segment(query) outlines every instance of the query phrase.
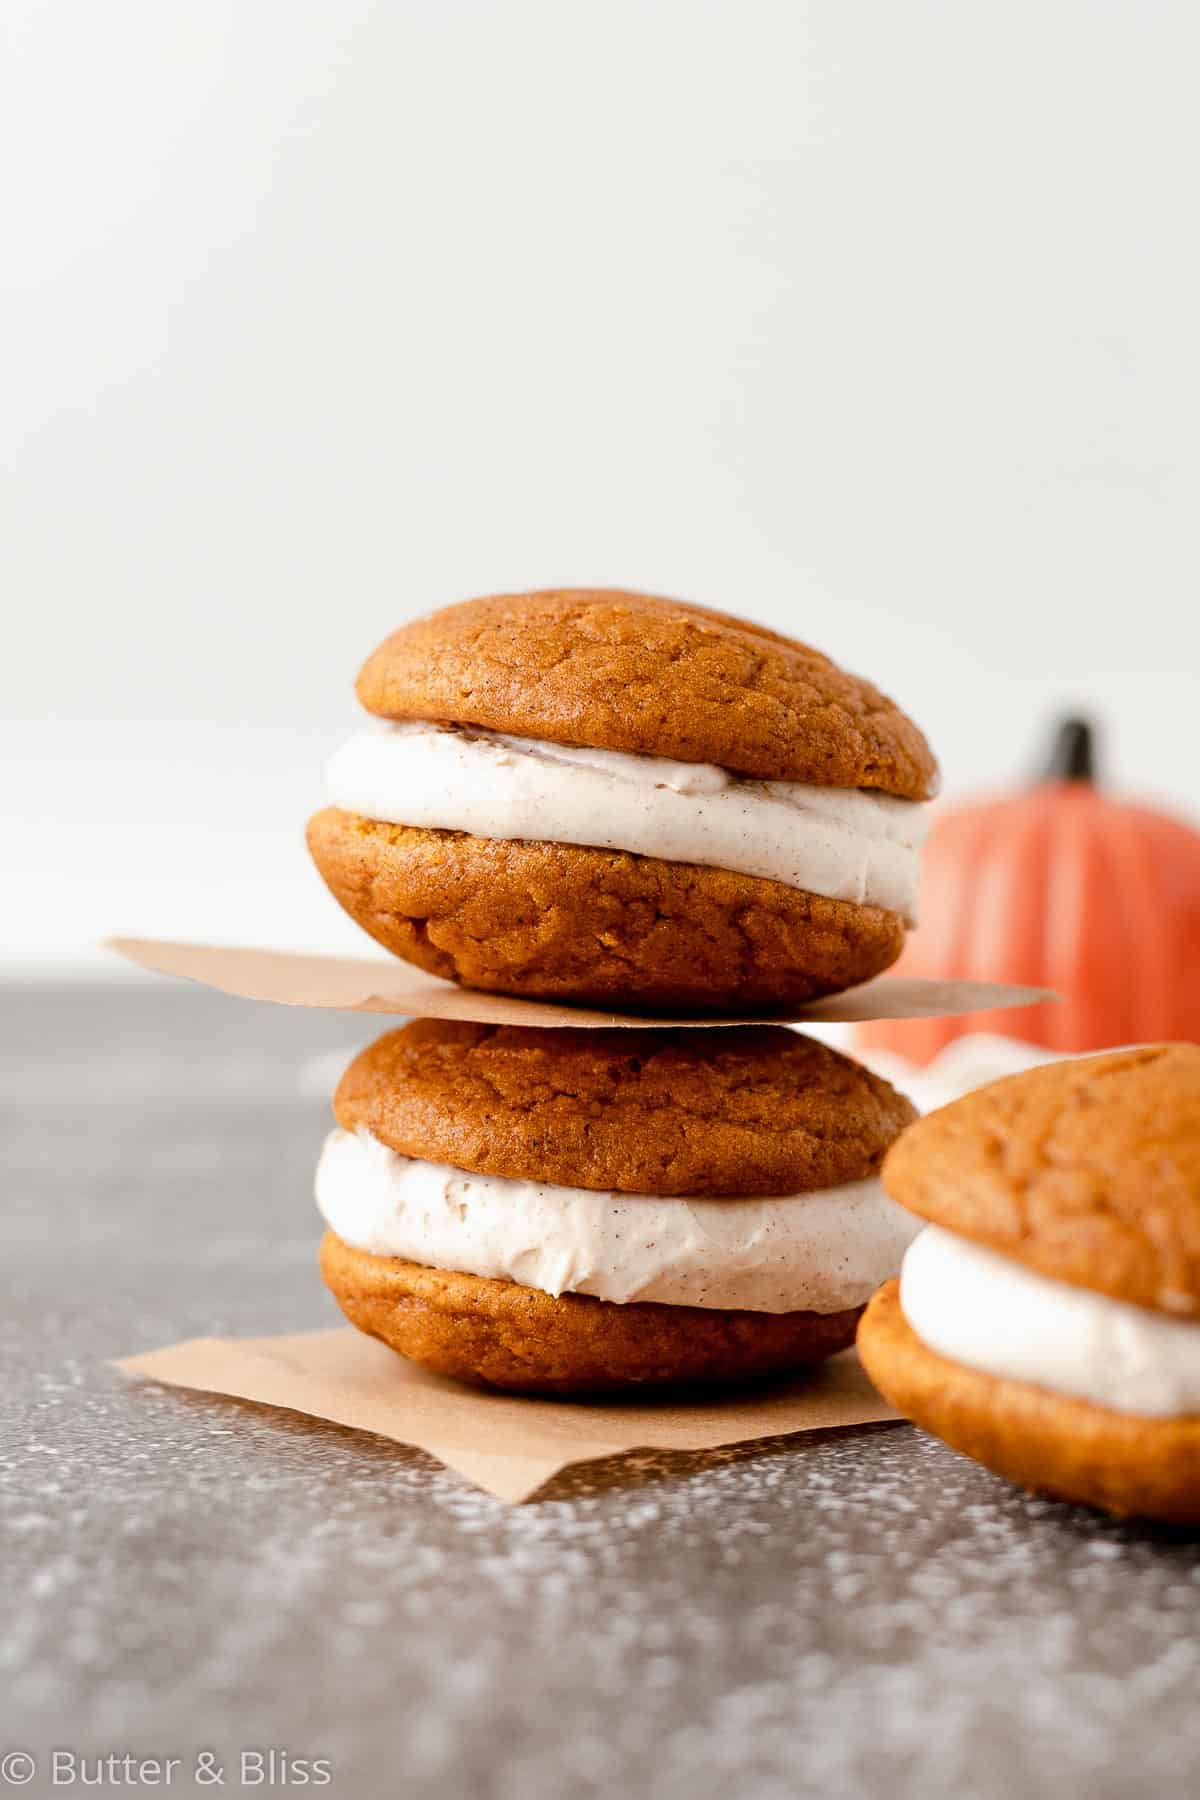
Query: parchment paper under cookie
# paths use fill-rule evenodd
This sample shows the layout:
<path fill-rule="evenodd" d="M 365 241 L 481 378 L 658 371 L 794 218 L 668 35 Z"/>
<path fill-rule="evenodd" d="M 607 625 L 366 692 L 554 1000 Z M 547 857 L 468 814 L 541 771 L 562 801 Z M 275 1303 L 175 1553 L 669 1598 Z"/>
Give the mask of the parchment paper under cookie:
<path fill-rule="evenodd" d="M 759 1391 L 693 1401 L 564 1402 L 484 1392 L 429 1373 L 355 1330 L 346 1327 L 258 1339 L 193 1339 L 117 1362 L 122 1371 L 172 1385 L 273 1405 L 374 1433 L 423 1450 L 504 1502 L 527 1501 L 549 1478 L 571 1465 L 638 1449 L 703 1450 L 767 1438 L 899 1419 L 870 1385 L 853 1350 L 798 1378 Z"/>
<path fill-rule="evenodd" d="M 146 970 L 190 979 L 233 995 L 281 1004 L 366 1013 L 544 1027 L 698 1027 L 765 1022 L 862 1022 L 887 1018 L 930 1018 L 1025 1006 L 1058 998 L 1048 990 L 964 980 L 932 980 L 885 974 L 846 992 L 782 1011 L 732 1015 L 648 1016 L 509 997 L 464 988 L 420 973 L 402 962 L 119 937 L 106 940 L 106 946 Z"/>

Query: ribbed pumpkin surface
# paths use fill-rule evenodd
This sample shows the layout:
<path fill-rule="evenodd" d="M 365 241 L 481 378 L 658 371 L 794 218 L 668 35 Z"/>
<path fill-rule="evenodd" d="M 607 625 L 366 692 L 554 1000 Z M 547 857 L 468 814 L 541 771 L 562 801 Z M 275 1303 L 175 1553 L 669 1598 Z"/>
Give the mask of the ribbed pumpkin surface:
<path fill-rule="evenodd" d="M 929 1021 L 881 1022 L 859 1028 L 857 1043 L 897 1052 L 923 1064 L 964 1031 L 997 1031 L 1070 1053 L 1151 1040 L 1200 1040 L 1200 834 L 1179 820 L 1114 799 L 1085 781 L 1052 779 L 1017 795 L 946 812 L 936 824 L 925 854 L 920 919 L 896 971 L 914 975 L 1002 980 L 1051 987 L 1064 997 L 1055 1005 Z"/>

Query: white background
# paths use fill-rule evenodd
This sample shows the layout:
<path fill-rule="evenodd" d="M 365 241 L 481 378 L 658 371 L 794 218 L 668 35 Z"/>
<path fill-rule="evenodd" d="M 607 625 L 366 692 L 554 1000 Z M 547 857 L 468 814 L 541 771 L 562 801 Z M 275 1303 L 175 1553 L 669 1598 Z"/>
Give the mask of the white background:
<path fill-rule="evenodd" d="M 1197 260 L 1200 10 L 1185 0 L 724 0 L 319 0 L 7 0 L 0 115 L 5 191 L 0 591 L 5 595 L 2 880 L 5 953 L 29 968 L 80 966 L 81 946 L 111 928 L 366 949 L 306 866 L 301 823 L 321 800 L 321 762 L 352 721 L 351 678 L 367 650 L 404 617 L 481 590 L 551 584 L 623 583 L 686 596 L 790 628 L 886 686 L 922 721 L 943 759 L 950 796 L 1026 773 L 1048 720 L 1066 702 L 1104 715 L 1113 778 L 1189 809 L 1200 762 L 1196 661 L 1200 645 L 1200 271 Z"/>

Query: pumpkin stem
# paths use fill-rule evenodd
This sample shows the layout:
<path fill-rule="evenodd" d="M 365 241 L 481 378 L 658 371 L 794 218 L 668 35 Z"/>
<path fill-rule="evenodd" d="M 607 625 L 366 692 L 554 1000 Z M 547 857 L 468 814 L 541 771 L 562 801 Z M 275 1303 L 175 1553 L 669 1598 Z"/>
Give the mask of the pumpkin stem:
<path fill-rule="evenodd" d="M 1095 734 L 1090 721 L 1079 717 L 1068 717 L 1059 722 L 1048 762 L 1043 773 L 1043 779 L 1092 783 L 1096 778 Z"/>

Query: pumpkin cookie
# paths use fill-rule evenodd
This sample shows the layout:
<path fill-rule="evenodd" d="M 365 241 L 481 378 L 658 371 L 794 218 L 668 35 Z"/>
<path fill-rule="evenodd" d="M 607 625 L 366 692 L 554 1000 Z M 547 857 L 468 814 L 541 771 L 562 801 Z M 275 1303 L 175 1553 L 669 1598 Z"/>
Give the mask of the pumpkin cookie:
<path fill-rule="evenodd" d="M 572 845 L 481 838 L 470 834 L 397 826 L 328 807 L 308 822 L 308 847 L 330 891 L 348 913 L 383 947 L 433 974 L 477 989 L 604 1006 L 703 1012 L 737 1008 L 784 1009 L 864 981 L 892 966 L 903 948 L 906 927 L 899 913 L 832 899 L 730 871 Z"/>
<path fill-rule="evenodd" d="M 332 1102 L 337 1122 L 347 1131 L 365 1130 L 405 1157 L 450 1164 L 462 1170 L 576 1187 L 665 1196 L 786 1194 L 862 1180 L 877 1173 L 885 1151 L 916 1113 L 908 1100 L 862 1066 L 822 1043 L 780 1026 L 589 1031 L 419 1021 L 389 1032 L 362 1052 L 343 1075 Z"/>
<path fill-rule="evenodd" d="M 737 1381 L 802 1366 L 849 1344 L 860 1308 L 880 1281 L 895 1270 L 916 1226 L 883 1192 L 877 1165 L 913 1110 L 884 1083 L 828 1048 L 778 1027 L 683 1032 L 534 1030 L 424 1021 L 387 1034 L 352 1064 L 335 1095 L 336 1129 L 327 1141 L 317 1175 L 317 1202 L 329 1228 L 321 1263 L 328 1283 L 350 1320 L 439 1372 L 529 1391 L 586 1392 L 644 1382 Z"/>
<path fill-rule="evenodd" d="M 984 1088 L 912 1125 L 884 1159 L 884 1182 L 891 1197 L 933 1221 L 907 1251 L 901 1273 L 871 1303 L 859 1329 L 859 1351 L 875 1384 L 898 1409 L 963 1452 L 1029 1488 L 1125 1514 L 1200 1524 L 1200 1045 L 1150 1045 L 1042 1067 Z"/>
<path fill-rule="evenodd" d="M 581 744 L 723 767 L 741 775 L 824 786 L 877 789 L 918 801 L 935 792 L 937 765 L 919 729 L 873 684 L 845 672 L 818 650 L 749 621 L 689 603 L 623 590 L 574 589 L 491 596 L 444 608 L 397 630 L 369 657 L 357 680 L 357 694 L 366 711 L 390 719 L 436 719 L 570 745 Z"/>
<path fill-rule="evenodd" d="M 1200 1524 L 1200 1414 L 1163 1419 L 1120 1413 L 1025 1382 L 1006 1380 L 938 1355 L 916 1335 L 902 1311 L 899 1281 L 891 1281 L 870 1301 L 858 1330 L 859 1355 L 874 1384 L 898 1411 L 960 1452 L 1028 1490 L 1106 1510 L 1118 1516 L 1144 1516 L 1182 1524 Z"/>
<path fill-rule="evenodd" d="M 471 601 L 401 628 L 366 663 L 357 690 L 374 723 L 346 743 L 329 766 L 330 807 L 310 821 L 308 841 L 316 865 L 340 904 L 384 946 L 435 973 L 492 991 L 645 1007 L 787 1006 L 864 981 L 896 960 L 914 910 L 920 851 L 937 767 L 917 727 L 877 690 L 804 645 L 704 608 L 620 591 L 555 591 Z"/>
<path fill-rule="evenodd" d="M 796 1312 L 775 1314 L 641 1303 L 617 1306 L 571 1292 L 555 1296 L 510 1282 L 442 1270 L 355 1250 L 330 1231 L 321 1242 L 321 1274 L 351 1324 L 433 1372 L 476 1384 L 513 1391 L 574 1397 L 648 1385 L 731 1385 L 781 1376 L 820 1362 L 852 1344 L 861 1307 L 830 1314 Z"/>

